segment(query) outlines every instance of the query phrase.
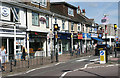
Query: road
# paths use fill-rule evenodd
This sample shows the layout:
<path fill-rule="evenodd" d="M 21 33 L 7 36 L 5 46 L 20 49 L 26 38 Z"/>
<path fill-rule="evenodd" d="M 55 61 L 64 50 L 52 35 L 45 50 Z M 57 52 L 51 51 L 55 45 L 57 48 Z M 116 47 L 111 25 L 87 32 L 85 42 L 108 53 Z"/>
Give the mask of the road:
<path fill-rule="evenodd" d="M 114 66 L 100 67 L 92 68 L 95 66 L 91 67 L 88 67 L 91 63 L 92 65 L 94 61 L 98 60 L 99 57 L 97 56 L 85 56 L 87 57 L 76 58 L 78 59 L 71 60 L 67 62 L 58 63 L 52 66 L 48 66 L 43 68 L 34 69 L 26 72 L 26 73 L 19 75 L 19 77 L 17 77 L 18 78 L 20 77 L 21 78 L 21 76 L 27 78 L 27 77 L 30 78 L 28 77 L 38 78 L 36 77 L 41 78 L 68 78 L 66 77 L 78 78 L 82 77 L 82 78 L 90 76 L 93 78 L 93 76 L 96 77 L 105 78 L 102 76 L 118 76 L 118 66 Z M 16 78 L 16 77 L 14 76 L 15 78 Z"/>

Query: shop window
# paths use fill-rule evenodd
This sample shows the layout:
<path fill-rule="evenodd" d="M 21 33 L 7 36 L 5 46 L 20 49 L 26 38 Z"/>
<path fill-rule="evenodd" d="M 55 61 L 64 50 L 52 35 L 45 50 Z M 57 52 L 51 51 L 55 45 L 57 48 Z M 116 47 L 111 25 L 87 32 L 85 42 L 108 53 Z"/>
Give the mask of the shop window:
<path fill-rule="evenodd" d="M 39 25 L 39 14 L 38 13 L 32 12 L 32 25 L 37 26 Z"/>
<path fill-rule="evenodd" d="M 62 20 L 62 29 L 65 29 L 65 22 L 66 21 Z"/>
<path fill-rule="evenodd" d="M 46 28 L 49 28 L 49 17 L 47 15 L 46 20 Z"/>
<path fill-rule="evenodd" d="M 70 8 L 68 8 L 68 15 L 73 16 L 74 16 L 74 10 Z"/>

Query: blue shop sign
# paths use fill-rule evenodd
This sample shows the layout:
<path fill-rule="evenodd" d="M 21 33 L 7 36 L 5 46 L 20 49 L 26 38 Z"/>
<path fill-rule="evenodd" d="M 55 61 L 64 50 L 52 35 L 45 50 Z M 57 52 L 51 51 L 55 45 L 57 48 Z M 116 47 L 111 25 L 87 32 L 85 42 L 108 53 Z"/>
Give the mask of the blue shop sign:
<path fill-rule="evenodd" d="M 81 33 L 83 34 L 83 38 L 85 38 L 85 33 Z"/>
<path fill-rule="evenodd" d="M 87 38 L 90 38 L 91 40 L 91 34 L 89 33 L 87 33 Z"/>
<path fill-rule="evenodd" d="M 84 39 L 86 34 L 88 36 L 86 37 L 91 39 L 91 34 L 89 33 L 82 33 L 83 35 L 83 37 Z"/>

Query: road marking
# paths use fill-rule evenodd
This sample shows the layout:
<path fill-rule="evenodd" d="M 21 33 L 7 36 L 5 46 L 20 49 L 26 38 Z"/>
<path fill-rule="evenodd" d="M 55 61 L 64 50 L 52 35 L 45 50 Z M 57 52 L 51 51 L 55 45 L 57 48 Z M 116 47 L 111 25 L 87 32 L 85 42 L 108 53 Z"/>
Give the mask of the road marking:
<path fill-rule="evenodd" d="M 88 69 L 99 68 L 105 67 L 109 67 L 118 66 L 118 64 L 114 64 L 112 65 L 100 66 L 88 67 L 86 68 Z"/>
<path fill-rule="evenodd" d="M 79 62 L 87 60 L 89 59 L 79 59 L 81 60 L 76 60 L 76 62 Z"/>
<path fill-rule="evenodd" d="M 92 61 L 98 61 L 100 59 L 98 58 L 96 59 L 89 60 Z"/>
<path fill-rule="evenodd" d="M 58 78 L 62 78 L 67 74 L 74 71 L 78 71 L 78 70 L 87 68 L 88 65 L 92 64 L 94 63 L 91 63 L 87 64 L 82 68 L 79 68 L 72 71 L 65 72 Z"/>
<path fill-rule="evenodd" d="M 71 72 L 73 71 L 67 71 L 69 72 L 65 72 L 58 78 L 63 78 L 66 74 Z"/>
<path fill-rule="evenodd" d="M 64 62 L 60 62 L 58 63 L 50 66 L 46 66 L 38 68 L 37 68 L 30 70 L 23 74 L 31 73 L 30 72 L 41 69 L 50 67 L 60 65 L 58 64 L 66 63 Z"/>

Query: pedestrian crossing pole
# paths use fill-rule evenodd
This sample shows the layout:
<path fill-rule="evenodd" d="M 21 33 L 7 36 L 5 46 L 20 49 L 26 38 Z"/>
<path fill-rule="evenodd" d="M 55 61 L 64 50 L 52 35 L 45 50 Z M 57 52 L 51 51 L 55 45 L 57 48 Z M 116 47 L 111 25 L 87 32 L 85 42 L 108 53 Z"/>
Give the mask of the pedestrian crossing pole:
<path fill-rule="evenodd" d="M 105 33 L 106 45 L 106 64 L 108 61 L 108 57 L 107 46 L 107 25 L 105 25 Z"/>
<path fill-rule="evenodd" d="M 54 51 L 56 54 L 56 62 L 58 62 L 58 51 L 57 44 L 58 32 L 59 29 L 58 24 L 54 24 L 54 34 L 55 32 L 54 39 Z"/>

